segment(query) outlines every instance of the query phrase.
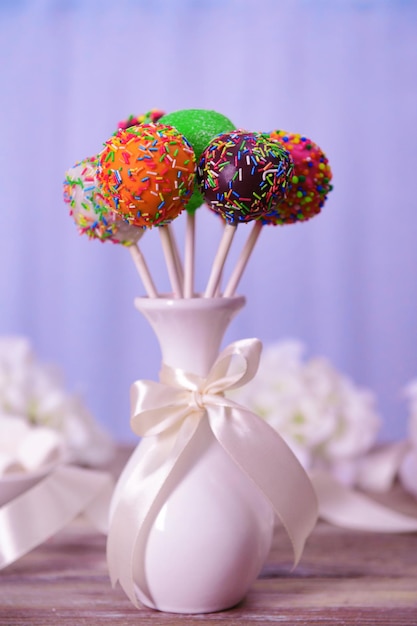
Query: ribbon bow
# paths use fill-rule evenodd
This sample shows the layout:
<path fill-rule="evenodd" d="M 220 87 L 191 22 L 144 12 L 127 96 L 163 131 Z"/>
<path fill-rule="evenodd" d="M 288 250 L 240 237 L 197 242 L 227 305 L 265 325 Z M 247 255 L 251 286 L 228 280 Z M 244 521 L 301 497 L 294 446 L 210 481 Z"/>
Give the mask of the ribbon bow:
<path fill-rule="evenodd" d="M 0 507 L 0 571 L 48 539 L 66 526 L 82 512 L 94 525 L 99 530 L 105 534 L 107 530 L 108 509 L 114 486 L 113 477 L 108 472 L 86 469 L 62 463 L 45 474 L 45 478 L 38 477 L 38 482 Z M 5 484 L 0 484 L 0 491 L 8 486 L 6 480 Z"/>
<path fill-rule="evenodd" d="M 164 459 L 158 464 L 155 460 L 139 463 L 133 468 L 115 502 L 108 537 L 107 552 L 110 575 L 114 586 L 118 580 L 133 603 L 137 605 L 134 578 L 134 570 L 145 581 L 143 566 L 137 565 L 139 555 L 146 525 L 161 504 L 158 497 L 165 485 L 175 477 L 176 464 L 187 448 L 192 445 L 194 435 L 206 418 L 213 435 L 230 457 L 267 498 L 283 525 L 292 544 L 295 565 L 300 558 L 306 539 L 315 525 L 317 517 L 317 503 L 315 493 L 306 473 L 286 443 L 265 421 L 225 396 L 224 392 L 243 385 L 253 378 L 257 370 L 262 346 L 258 339 L 246 339 L 231 344 L 220 354 L 206 379 L 163 364 L 159 382 L 141 380 L 133 384 L 131 394 L 132 414 L 131 425 L 134 432 L 143 437 L 154 437 L 164 452 Z"/>

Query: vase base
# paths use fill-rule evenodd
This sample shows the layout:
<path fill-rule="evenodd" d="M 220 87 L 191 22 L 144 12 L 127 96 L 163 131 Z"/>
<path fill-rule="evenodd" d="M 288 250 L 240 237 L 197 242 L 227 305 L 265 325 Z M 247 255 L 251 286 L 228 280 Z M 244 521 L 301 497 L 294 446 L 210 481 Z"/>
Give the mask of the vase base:
<path fill-rule="evenodd" d="M 244 597 L 237 601 L 236 600 L 230 603 L 214 603 L 209 606 L 208 605 L 192 606 L 188 605 L 184 606 L 160 605 L 156 605 L 147 599 L 143 598 L 141 594 L 137 594 L 141 603 L 146 607 L 163 613 L 180 614 L 196 614 L 194 615 L 203 614 L 216 613 L 232 609 L 242 602 Z"/>

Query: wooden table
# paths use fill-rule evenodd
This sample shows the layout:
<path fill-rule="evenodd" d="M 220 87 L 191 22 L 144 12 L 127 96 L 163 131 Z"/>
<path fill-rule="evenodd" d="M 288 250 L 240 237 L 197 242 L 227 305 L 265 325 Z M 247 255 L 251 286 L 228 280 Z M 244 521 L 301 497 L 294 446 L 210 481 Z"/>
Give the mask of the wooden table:
<path fill-rule="evenodd" d="M 308 540 L 300 565 L 291 573 L 291 555 L 281 531 L 277 531 L 270 556 L 259 578 L 244 601 L 234 609 L 218 613 L 202 615 L 180 615 L 161 613 L 145 608 L 135 609 L 119 587 L 113 590 L 109 581 L 105 557 L 105 538 L 79 519 L 52 539 L 0 573 L 0 626 L 29 626 L 98 626 L 102 625 L 123 626 L 154 624 L 174 624 L 199 625 L 203 624 L 254 625 L 274 623 L 291 626 L 326 624 L 330 626 L 348 625 L 373 626 L 417 626 L 417 534 L 395 535 L 346 531 L 320 522 Z M 416 503 L 398 489 L 389 496 L 403 510 L 417 511 Z"/>

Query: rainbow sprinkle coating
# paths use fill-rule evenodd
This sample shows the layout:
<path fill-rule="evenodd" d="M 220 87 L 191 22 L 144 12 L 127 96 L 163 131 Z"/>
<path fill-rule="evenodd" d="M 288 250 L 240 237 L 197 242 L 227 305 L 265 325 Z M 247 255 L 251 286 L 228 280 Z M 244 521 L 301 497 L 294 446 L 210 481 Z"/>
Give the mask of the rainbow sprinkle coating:
<path fill-rule="evenodd" d="M 275 130 L 269 134 L 271 139 L 280 143 L 290 154 L 294 164 L 294 168 L 287 194 L 283 202 L 262 219 L 265 224 L 280 225 L 290 224 L 299 221 L 305 221 L 320 213 L 329 193 L 332 189 L 330 182 L 332 178 L 332 173 L 327 158 L 317 144 L 302 135 L 279 130 Z"/>
<path fill-rule="evenodd" d="M 272 140 L 266 135 L 239 130 L 228 132 L 214 138 L 203 153 L 197 169 L 197 178 L 206 201 L 212 210 L 219 213 L 228 223 L 246 222 L 259 218 L 279 204 L 285 195 L 292 170 L 292 161 L 287 151 L 277 142 Z"/>
<path fill-rule="evenodd" d="M 147 123 L 154 123 L 158 122 L 161 117 L 165 115 L 165 112 L 158 109 L 152 109 L 147 112 L 143 114 L 137 116 L 131 115 L 126 119 L 119 122 L 117 128 L 118 130 L 122 129 L 126 130 L 126 129 L 136 125 Z M 118 133 L 116 131 L 114 134 Z"/>
<path fill-rule="evenodd" d="M 97 186 L 96 174 L 98 163 L 98 157 L 92 157 L 82 160 L 67 171 L 63 186 L 64 200 L 70 207 L 70 214 L 73 218 L 80 233 L 86 235 L 90 238 L 122 244 L 128 246 L 136 242 L 142 233 L 141 229 L 129 225 L 106 206 L 102 195 Z"/>
<path fill-rule="evenodd" d="M 150 123 L 119 130 L 116 135 L 106 142 L 104 150 L 99 154 L 99 165 L 97 176 L 105 202 L 121 217 L 136 226 L 145 227 L 159 226 L 169 223 L 183 210 L 193 191 L 195 172 L 195 158 L 193 149 L 185 138 L 173 127 L 161 124 Z"/>

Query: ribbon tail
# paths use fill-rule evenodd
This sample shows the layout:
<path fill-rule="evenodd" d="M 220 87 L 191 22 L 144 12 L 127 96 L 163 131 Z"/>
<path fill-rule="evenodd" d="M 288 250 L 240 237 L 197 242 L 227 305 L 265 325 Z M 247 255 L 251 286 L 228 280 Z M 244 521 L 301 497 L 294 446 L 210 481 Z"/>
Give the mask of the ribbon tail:
<path fill-rule="evenodd" d="M 109 515 L 110 505 L 115 485 L 113 477 L 109 474 L 107 474 L 107 481 L 102 488 L 87 506 L 83 512 L 83 516 L 100 532 L 106 536 L 108 532 L 109 522 Z"/>
<path fill-rule="evenodd" d="M 144 556 L 142 546 L 150 527 L 164 500 L 164 490 L 170 480 L 175 479 L 175 467 L 194 435 L 199 425 L 199 420 L 191 417 L 184 421 L 172 446 L 172 438 L 165 438 L 165 444 L 171 444 L 171 450 L 164 455 L 163 441 L 160 437 L 154 446 L 147 451 L 151 456 L 153 452 L 165 460 L 156 467 L 150 464 L 153 468 L 149 474 L 144 477 L 142 463 L 138 462 L 128 477 L 114 509 L 114 513 L 110 522 L 107 545 L 107 558 L 110 577 L 114 587 L 118 580 L 126 594 L 135 606 L 139 606 L 137 595 L 135 589 L 135 577 L 139 578 L 142 593 L 152 600 L 147 586 L 144 568 Z"/>
<path fill-rule="evenodd" d="M 385 492 L 391 488 L 397 475 L 402 462 L 407 452 L 409 445 L 407 441 L 400 441 L 382 446 L 370 452 L 358 460 L 356 468 L 356 484 L 365 491 Z"/>
<path fill-rule="evenodd" d="M 417 518 L 403 514 L 376 502 L 367 496 L 342 485 L 325 472 L 314 472 L 311 478 L 318 497 L 320 518 L 334 525 L 344 528 L 376 532 L 383 532 L 404 533 L 417 531 Z"/>
<path fill-rule="evenodd" d="M 48 539 L 62 529 L 79 514 L 86 510 L 89 506 L 93 507 L 96 499 L 103 498 L 102 502 L 109 501 L 108 497 L 112 486 L 112 480 L 109 474 L 104 472 L 63 465 L 57 468 L 36 485 L 13 500 L 0 509 L 0 569 L 9 565 Z"/>
<path fill-rule="evenodd" d="M 303 468 L 284 440 L 263 420 L 245 409 L 225 407 L 221 411 L 218 406 L 215 411 L 209 412 L 210 422 L 214 434 L 221 445 L 240 468 L 257 486 L 269 501 L 281 522 L 292 544 L 294 556 L 294 566 L 299 562 L 306 539 L 315 526 L 317 519 L 317 500 L 311 482 Z"/>

